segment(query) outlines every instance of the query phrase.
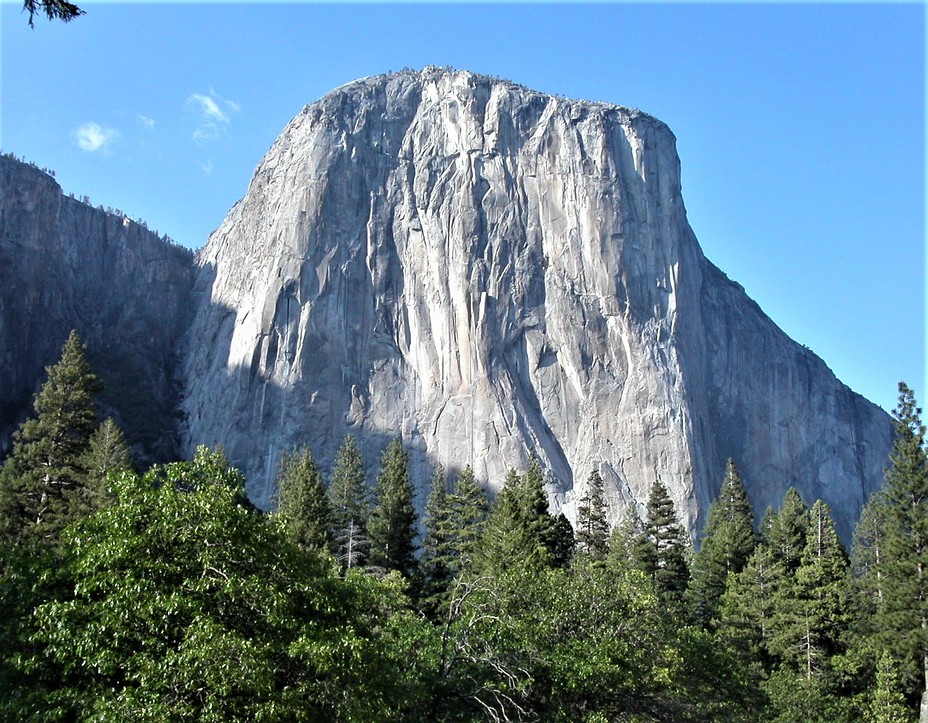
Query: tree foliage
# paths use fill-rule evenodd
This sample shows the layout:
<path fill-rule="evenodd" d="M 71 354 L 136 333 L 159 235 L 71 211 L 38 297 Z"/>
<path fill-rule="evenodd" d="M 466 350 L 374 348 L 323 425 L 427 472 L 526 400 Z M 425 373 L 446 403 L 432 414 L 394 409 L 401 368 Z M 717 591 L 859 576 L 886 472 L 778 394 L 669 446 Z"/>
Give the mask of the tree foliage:
<path fill-rule="evenodd" d="M 283 455 L 277 477 L 278 499 L 274 518 L 288 539 L 304 551 L 324 552 L 332 549 L 332 512 L 324 480 L 308 447 L 304 447 Z"/>
<path fill-rule="evenodd" d="M 34 404 L 36 416 L 24 422 L 14 434 L 13 449 L 0 474 L 0 526 L 9 540 L 54 543 L 63 528 L 83 513 L 86 505 L 87 455 L 96 425 L 95 396 L 100 392 L 100 384 L 87 361 L 84 346 L 73 330 L 63 347 L 60 361 L 47 369 L 48 378 L 37 395 Z"/>
<path fill-rule="evenodd" d="M 718 497 L 709 507 L 706 524 L 701 545 L 694 559 L 691 578 L 687 594 L 695 619 L 705 627 L 716 627 L 719 619 L 719 606 L 729 575 L 739 573 L 745 566 L 756 545 L 756 538 L 753 527 L 753 511 L 734 461 L 729 458 L 724 480 Z"/>
<path fill-rule="evenodd" d="M 598 470 L 594 469 L 589 476 L 584 494 L 578 502 L 577 507 L 577 517 L 576 540 L 578 551 L 600 560 L 604 559 L 608 551 L 610 532 L 605 501 L 604 482 Z"/>
<path fill-rule="evenodd" d="M 393 440 L 383 452 L 380 472 L 374 490 L 374 504 L 369 523 L 369 533 L 371 544 L 370 565 L 386 570 L 394 570 L 411 579 L 416 567 L 415 557 L 416 515 L 413 503 L 413 492 L 409 477 L 407 453 L 398 438 Z"/>
<path fill-rule="evenodd" d="M 60 19 L 66 23 L 86 13 L 86 12 L 67 0 L 24 0 L 24 11 L 29 12 L 29 17 L 28 22 L 30 27 L 34 27 L 34 16 L 37 14 L 45 14 L 48 20 Z"/>

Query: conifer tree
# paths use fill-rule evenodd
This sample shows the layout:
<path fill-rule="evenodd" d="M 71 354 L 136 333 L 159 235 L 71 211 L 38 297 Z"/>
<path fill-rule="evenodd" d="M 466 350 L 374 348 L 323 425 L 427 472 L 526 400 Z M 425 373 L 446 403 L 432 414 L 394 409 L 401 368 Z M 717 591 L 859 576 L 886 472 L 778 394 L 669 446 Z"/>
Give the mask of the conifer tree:
<path fill-rule="evenodd" d="M 437 609 L 453 577 L 452 549 L 454 533 L 451 522 L 450 495 L 447 487 L 448 483 L 443 466 L 439 464 L 433 474 L 430 493 L 425 506 L 423 521 L 425 532 L 422 541 L 420 564 L 422 580 L 422 595 L 428 607 Z"/>
<path fill-rule="evenodd" d="M 847 591 L 847 565 L 845 553 L 837 536 L 828 506 L 819 499 L 809 512 L 805 546 L 794 578 L 780 588 L 775 613 L 776 629 L 769 648 L 808 681 L 828 671 L 830 658 L 839 652 L 848 621 L 844 604 Z"/>
<path fill-rule="evenodd" d="M 100 385 L 86 358 L 84 347 L 76 332 L 72 331 L 63 348 L 60 362 L 47 368 L 48 378 L 36 397 L 34 404 L 36 416 L 28 420 L 15 432 L 13 449 L 0 477 L 0 522 L 6 535 L 13 540 L 31 540 L 55 543 L 61 530 L 80 515 L 83 509 L 80 499 L 87 477 L 85 458 L 96 423 L 96 415 L 93 402 L 100 389 Z"/>
<path fill-rule="evenodd" d="M 584 496 L 578 501 L 577 512 L 577 519 L 576 542 L 578 551 L 589 556 L 594 559 L 601 560 L 605 558 L 609 548 L 609 525 L 607 520 L 603 479 L 598 470 L 594 469 L 589 476 Z"/>
<path fill-rule="evenodd" d="M 370 516 L 370 502 L 365 470 L 355 438 L 348 434 L 336 455 L 329 491 L 332 511 L 334 545 L 336 556 L 345 568 L 362 566 L 367 559 L 370 543 L 367 529 Z"/>
<path fill-rule="evenodd" d="M 389 571 L 394 569 L 411 579 L 416 567 L 415 557 L 416 515 L 413 505 L 413 492 L 409 478 L 407 454 L 398 438 L 389 443 L 382 456 L 381 471 L 377 479 L 374 493 L 375 503 L 371 515 L 368 530 L 371 542 L 370 562 L 372 566 Z"/>
<path fill-rule="evenodd" d="M 489 512 L 489 503 L 486 493 L 477 481 L 472 468 L 468 465 L 461 473 L 455 482 L 454 489 L 449 499 L 449 524 L 455 535 L 454 549 L 457 560 L 453 573 L 458 575 L 471 564 Z"/>
<path fill-rule="evenodd" d="M 576 545 L 574 530 L 569 520 L 562 512 L 553 517 L 549 541 L 549 548 L 551 552 L 552 566 L 560 568 L 567 567 L 572 561 Z"/>
<path fill-rule="evenodd" d="M 509 471 L 503 488 L 500 492 L 487 520 L 478 555 L 480 568 L 485 571 L 500 571 L 506 569 L 517 561 L 519 565 L 528 568 L 544 568 L 555 564 L 554 547 L 556 543 L 555 523 L 547 511 L 548 504 L 544 486 L 544 478 L 538 459 L 534 458 L 526 472 L 520 476 L 513 468 Z"/>
<path fill-rule="evenodd" d="M 724 480 L 718 497 L 709 507 L 702 543 L 694 559 L 687 595 L 695 619 L 707 628 L 715 628 L 718 622 L 718 607 L 730 574 L 741 572 L 757 544 L 753 526 L 753 511 L 733 460 L 729 459 Z"/>
<path fill-rule="evenodd" d="M 88 510 L 96 510 L 114 500 L 109 487 L 109 479 L 111 475 L 132 470 L 132 456 L 122 431 L 112 418 L 108 417 L 98 427 L 90 439 L 88 449 L 83 458 L 83 465 L 87 473 L 84 498 L 84 503 Z"/>
<path fill-rule="evenodd" d="M 772 657 L 770 645 L 776 630 L 775 615 L 780 588 L 785 579 L 783 564 L 766 543 L 760 541 L 741 572 L 733 573 L 728 579 L 719 605 L 720 623 L 719 633 L 732 649 L 741 653 L 747 665 L 757 662 L 767 669 L 771 667 Z"/>
<path fill-rule="evenodd" d="M 783 564 L 785 575 L 792 575 L 798 569 L 806 541 L 806 534 L 809 525 L 808 516 L 809 511 L 798 492 L 791 486 L 785 495 L 780 509 L 767 520 L 766 540 L 773 553 Z"/>
<path fill-rule="evenodd" d="M 641 521 L 633 508 L 629 507 L 625 511 L 621 520 L 614 528 L 610 534 L 608 551 L 606 558 L 607 567 L 616 571 L 625 571 L 637 566 L 634 559 L 636 544 L 642 534 L 643 528 Z"/>
<path fill-rule="evenodd" d="M 633 554 L 637 564 L 652 580 L 659 596 L 666 602 L 678 607 L 682 604 L 689 577 L 687 558 L 687 543 L 684 528 L 678 521 L 674 505 L 667 489 L 659 480 L 652 485 L 647 505 L 647 514 L 642 533 L 636 542 Z"/>
<path fill-rule="evenodd" d="M 278 494 L 277 507 L 273 517 L 287 538 L 304 552 L 326 552 L 332 548 L 332 511 L 323 478 L 308 447 L 303 446 L 290 453 L 285 452 L 282 457 L 277 477 Z"/>
<path fill-rule="evenodd" d="M 876 677 L 876 684 L 872 692 L 869 709 L 871 723 L 910 723 L 915 719 L 905 704 L 905 697 L 897 663 L 888 652 L 883 652 L 877 664 Z"/>
<path fill-rule="evenodd" d="M 894 413 L 895 438 L 890 457 L 890 465 L 886 471 L 884 493 L 886 505 L 885 564 L 881 566 L 885 576 L 882 605 L 878 613 L 877 628 L 882 631 L 884 648 L 899 656 L 903 675 L 911 694 L 922 691 L 922 720 L 928 719 L 928 452 L 926 448 L 925 427 L 913 392 L 905 383 L 899 383 L 899 402 Z"/>

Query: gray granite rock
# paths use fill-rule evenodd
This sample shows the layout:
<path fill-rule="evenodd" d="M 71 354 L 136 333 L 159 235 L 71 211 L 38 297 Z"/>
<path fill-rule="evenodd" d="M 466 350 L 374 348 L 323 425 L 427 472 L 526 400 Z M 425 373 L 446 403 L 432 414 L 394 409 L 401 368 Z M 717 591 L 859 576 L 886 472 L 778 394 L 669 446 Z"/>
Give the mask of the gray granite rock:
<path fill-rule="evenodd" d="M 166 242 L 134 221 L 66 196 L 50 174 L 4 155 L 0 160 L 0 457 L 8 450 L 14 427 L 32 411 L 32 397 L 45 379 L 44 367 L 58 361 L 63 343 L 73 327 L 77 329 L 87 347 L 89 359 L 104 383 L 103 412 L 116 414 L 141 464 L 169 459 L 178 453 L 176 427 L 180 387 L 177 343 L 189 322 L 189 295 L 196 269 L 191 252 Z"/>
<path fill-rule="evenodd" d="M 534 452 L 549 469 L 552 504 L 571 515 L 591 469 L 598 468 L 607 483 L 612 515 L 644 502 L 654 479 L 666 483 L 687 526 L 696 527 L 721 482 L 727 456 L 739 465 L 759 515 L 794 484 L 809 503 L 819 496 L 831 505 L 845 541 L 868 494 L 879 486 L 892 435 L 888 415 L 844 386 L 818 357 L 790 340 L 739 287 L 705 259 L 686 220 L 674 136 L 665 125 L 638 110 L 544 95 L 507 82 L 462 72 L 429 68 L 360 80 L 335 90 L 294 117 L 259 165 L 247 191 L 200 253 L 195 312 L 185 359 L 187 446 L 219 443 L 248 476 L 252 499 L 267 506 L 282 449 L 306 442 L 327 466 L 346 433 L 355 433 L 372 468 L 390 437 L 399 434 L 413 453 L 413 480 L 424 491 L 434 462 L 453 470 L 469 464 L 490 488 L 498 488 L 510 466 L 523 467 Z"/>

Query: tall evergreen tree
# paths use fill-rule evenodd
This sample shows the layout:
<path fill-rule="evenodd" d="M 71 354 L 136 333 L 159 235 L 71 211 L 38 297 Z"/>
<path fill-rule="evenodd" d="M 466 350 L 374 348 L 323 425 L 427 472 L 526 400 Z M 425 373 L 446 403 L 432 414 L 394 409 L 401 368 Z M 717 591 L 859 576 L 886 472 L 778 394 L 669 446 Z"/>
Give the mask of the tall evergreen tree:
<path fill-rule="evenodd" d="M 420 561 L 420 568 L 422 580 L 422 596 L 428 609 L 438 609 L 454 575 L 453 569 L 455 564 L 451 559 L 453 555 L 454 533 L 450 519 L 451 515 L 451 495 L 448 489 L 448 481 L 443 466 L 439 464 L 433 474 L 430 493 L 425 506 L 423 521 L 425 532 L 422 541 Z"/>
<path fill-rule="evenodd" d="M 332 515 L 333 534 L 336 556 L 345 568 L 361 567 L 367 559 L 370 547 L 370 542 L 367 528 L 370 516 L 370 498 L 364 466 L 355 438 L 348 434 L 337 453 L 329 487 Z"/>
<path fill-rule="evenodd" d="M 453 492 L 449 499 L 449 525 L 454 533 L 454 551 L 457 558 L 456 566 L 453 570 L 454 574 L 459 574 L 471 564 L 489 512 L 489 503 L 486 493 L 477 481 L 472 468 L 468 465 L 456 479 Z"/>
<path fill-rule="evenodd" d="M 383 453 L 380 473 L 377 479 L 374 494 L 375 502 L 369 522 L 369 534 L 371 542 L 370 562 L 372 566 L 387 570 L 396 570 L 411 579 L 416 567 L 415 557 L 416 515 L 413 505 L 413 492 L 408 473 L 408 457 L 398 437 L 390 443 Z"/>
<path fill-rule="evenodd" d="M 82 462 L 87 474 L 85 487 L 84 502 L 89 511 L 98 509 L 114 499 L 109 487 L 109 480 L 111 475 L 132 470 L 132 456 L 122 431 L 113 418 L 109 417 L 101 423 L 92 436 Z"/>
<path fill-rule="evenodd" d="M 766 541 L 773 553 L 783 564 L 785 574 L 792 575 L 798 569 L 806 542 L 806 533 L 809 527 L 808 508 L 795 488 L 790 487 L 785 495 L 780 509 L 767 520 Z"/>
<path fill-rule="evenodd" d="M 286 537 L 304 552 L 326 552 L 333 546 L 332 535 L 332 510 L 323 478 L 308 447 L 303 446 L 290 453 L 285 452 L 282 457 L 277 477 L 277 508 L 272 515 Z"/>
<path fill-rule="evenodd" d="M 691 577 L 687 593 L 695 619 L 708 628 L 716 628 L 718 621 L 718 609 L 729 575 L 740 572 L 746 564 L 756 545 L 756 538 L 753 528 L 753 511 L 733 460 L 729 459 L 724 480 L 718 497 L 709 507 L 702 543 L 694 559 Z"/>
<path fill-rule="evenodd" d="M 584 496 L 578 501 L 577 510 L 577 518 L 576 541 L 578 551 L 589 556 L 594 559 L 601 560 L 605 558 L 609 548 L 609 525 L 607 517 L 603 479 L 598 470 L 594 469 L 589 476 Z"/>
<path fill-rule="evenodd" d="M 782 562 L 767 544 L 760 542 L 741 571 L 729 577 L 719 605 L 720 623 L 719 634 L 733 649 L 741 653 L 747 665 L 757 663 L 769 670 L 772 662 L 770 646 L 776 630 L 775 615 L 780 588 L 784 584 L 785 574 Z"/>
<path fill-rule="evenodd" d="M 87 360 L 84 347 L 76 332 L 72 331 L 63 348 L 60 362 L 47 368 L 48 378 L 35 399 L 34 405 L 36 416 L 28 420 L 15 432 L 12 452 L 0 476 L 0 524 L 7 536 L 15 540 L 34 540 L 54 543 L 64 527 L 79 516 L 84 508 L 80 500 L 87 477 L 85 458 L 97 422 L 93 402 L 101 387 Z"/>
<path fill-rule="evenodd" d="M 667 489 L 659 480 L 652 485 L 647 505 L 647 514 L 642 533 L 636 542 L 633 554 L 637 564 L 653 581 L 655 589 L 662 600 L 677 607 L 682 605 L 689 578 L 687 558 L 687 543 L 685 530 L 678 520 L 673 502 Z"/>
<path fill-rule="evenodd" d="M 476 481 L 472 468 L 468 466 L 458 477 L 450 491 L 443 468 L 439 465 L 433 477 L 431 493 L 426 505 L 424 521 L 425 533 L 423 540 L 420 565 L 423 578 L 423 595 L 426 600 L 426 607 L 434 611 L 442 607 L 447 600 L 447 593 L 454 580 L 460 577 L 471 564 L 488 512 L 488 502 L 484 492 Z"/>
<path fill-rule="evenodd" d="M 478 555 L 478 564 L 482 571 L 495 572 L 506 570 L 517 560 L 521 566 L 536 569 L 552 566 L 555 561 L 554 549 L 557 538 L 554 519 L 547 512 L 548 502 L 544 487 L 544 478 L 539 461 L 535 457 L 526 472 L 520 476 L 513 468 L 509 471 L 503 488 L 500 492 L 487 520 Z"/>
<path fill-rule="evenodd" d="M 794 578 L 780 588 L 775 611 L 776 629 L 769 648 L 807 680 L 821 676 L 828 672 L 830 658 L 841 650 L 841 642 L 848 625 L 845 603 L 847 591 L 847 562 L 845 553 L 837 536 L 828 506 L 819 499 L 809 512 L 805 546 Z"/>
<path fill-rule="evenodd" d="M 903 673 L 911 694 L 922 691 L 921 720 L 928 720 L 928 451 L 926 447 L 925 427 L 913 391 L 903 383 L 899 384 L 899 404 L 894 412 L 895 438 L 885 476 L 886 526 L 883 601 L 878 617 L 878 628 L 883 632 L 884 647 L 900 657 Z"/>

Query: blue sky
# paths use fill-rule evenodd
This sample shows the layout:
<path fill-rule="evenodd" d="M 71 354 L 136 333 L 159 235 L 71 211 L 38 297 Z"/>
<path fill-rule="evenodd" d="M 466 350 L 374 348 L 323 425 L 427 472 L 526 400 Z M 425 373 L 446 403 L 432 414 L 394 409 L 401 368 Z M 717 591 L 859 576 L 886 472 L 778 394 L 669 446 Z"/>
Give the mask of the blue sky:
<path fill-rule="evenodd" d="M 896 383 L 904 378 L 928 407 L 925 360 L 925 8 L 919 4 L 444 4 L 134 4 L 80 3 L 87 15 L 67 25 L 38 19 L 32 31 L 16 0 L 0 5 L 2 52 L 0 99 L 0 148 L 55 171 L 63 190 L 121 210 L 190 247 L 200 247 L 247 187 L 253 170 L 284 126 L 306 104 L 352 79 L 407 67 L 446 65 L 507 78 L 541 91 L 637 107 L 666 122 L 677 136 L 688 216 L 706 255 L 744 288 L 785 331 L 820 355 L 844 382 L 888 410 L 896 404 Z"/>

